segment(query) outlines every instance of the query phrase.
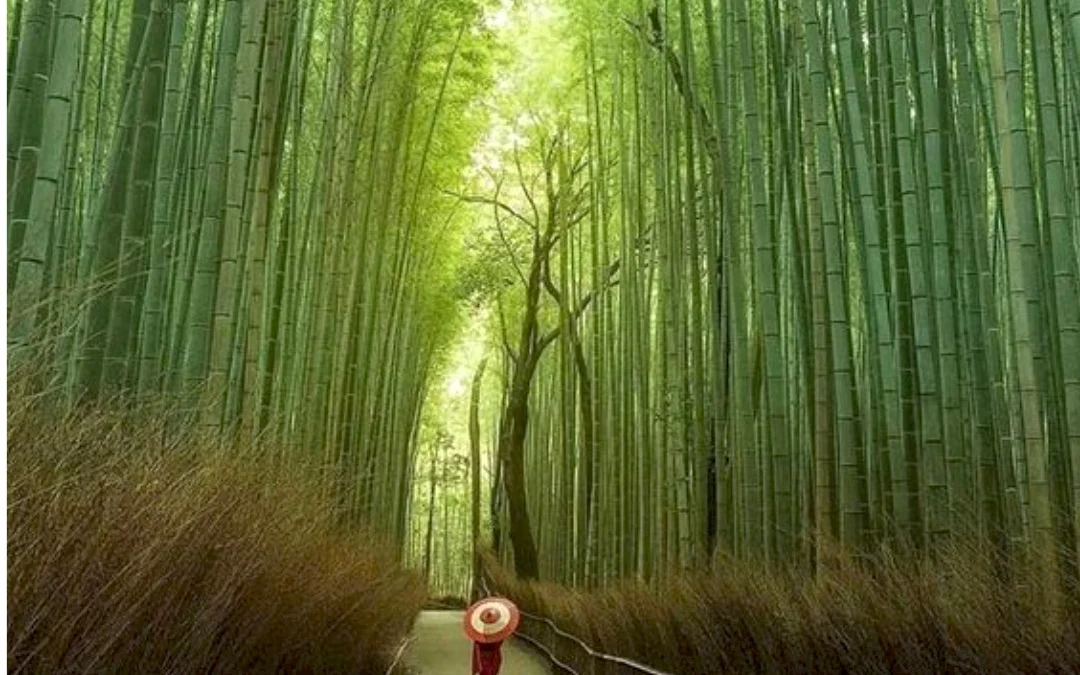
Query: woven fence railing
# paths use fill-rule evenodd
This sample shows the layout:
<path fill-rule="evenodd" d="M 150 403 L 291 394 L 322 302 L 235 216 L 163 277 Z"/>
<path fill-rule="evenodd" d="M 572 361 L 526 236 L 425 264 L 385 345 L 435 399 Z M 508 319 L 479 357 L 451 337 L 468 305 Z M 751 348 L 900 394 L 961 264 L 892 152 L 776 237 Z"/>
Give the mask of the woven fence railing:
<path fill-rule="evenodd" d="M 623 657 L 605 653 L 593 648 L 580 638 L 561 628 L 551 619 L 535 615 L 521 610 L 521 623 L 515 637 L 519 637 L 530 644 L 547 657 L 553 665 L 564 672 L 579 675 L 671 675 L 665 672 Z M 486 577 L 480 581 L 486 595 L 491 594 Z"/>

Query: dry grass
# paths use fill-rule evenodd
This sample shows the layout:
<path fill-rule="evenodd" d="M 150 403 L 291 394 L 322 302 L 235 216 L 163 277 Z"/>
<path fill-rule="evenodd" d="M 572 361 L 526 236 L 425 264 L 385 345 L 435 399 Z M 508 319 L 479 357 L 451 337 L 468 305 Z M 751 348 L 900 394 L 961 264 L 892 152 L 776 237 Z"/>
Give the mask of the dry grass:
<path fill-rule="evenodd" d="M 271 479 L 254 464 L 212 456 L 205 446 L 164 435 L 162 427 L 146 417 L 95 410 L 68 416 L 50 415 L 42 404 L 16 406 L 9 410 L 8 667 L 12 673 L 385 673 L 396 649 L 425 600 L 426 590 L 420 576 L 402 571 L 386 548 L 370 537 L 337 533 L 331 516 L 303 486 Z"/>
<path fill-rule="evenodd" d="M 654 588 L 631 583 L 585 593 L 550 584 L 520 582 L 488 556 L 485 562 L 496 588 L 519 603 L 524 611 L 553 619 L 556 624 L 601 652 L 623 656 L 672 674 L 773 673 L 1080 673 L 1080 612 L 1062 597 L 1062 611 L 1054 617 L 1030 590 L 1040 582 L 1013 571 L 1013 581 L 1003 581 L 993 571 L 990 556 L 969 550 L 952 554 L 934 565 L 904 564 L 886 557 L 870 569 L 839 557 L 831 569 L 812 579 L 733 562 L 723 563 L 713 574 L 675 575 Z M 580 672 L 594 672 L 584 652 L 537 621 L 523 621 L 523 630 L 555 650 L 559 657 Z M 595 673 L 630 673 L 635 671 L 619 666 L 598 667 Z"/>

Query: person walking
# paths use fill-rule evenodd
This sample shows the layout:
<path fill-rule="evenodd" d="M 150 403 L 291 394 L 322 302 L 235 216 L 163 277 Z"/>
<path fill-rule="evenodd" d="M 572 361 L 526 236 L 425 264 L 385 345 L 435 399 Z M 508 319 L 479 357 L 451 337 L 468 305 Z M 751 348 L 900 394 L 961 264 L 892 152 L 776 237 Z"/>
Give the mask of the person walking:
<path fill-rule="evenodd" d="M 501 664 L 501 644 L 512 635 L 517 628 L 520 621 L 520 613 L 516 605 L 506 598 L 498 597 L 489 597 L 477 601 L 466 610 L 464 618 L 465 633 L 474 644 L 472 654 L 472 675 L 498 675 Z"/>

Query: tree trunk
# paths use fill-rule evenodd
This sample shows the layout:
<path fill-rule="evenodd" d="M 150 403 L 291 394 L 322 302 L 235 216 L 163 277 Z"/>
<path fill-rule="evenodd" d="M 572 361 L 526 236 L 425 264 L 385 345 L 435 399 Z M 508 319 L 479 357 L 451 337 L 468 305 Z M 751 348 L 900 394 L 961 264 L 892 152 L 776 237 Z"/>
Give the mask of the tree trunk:
<path fill-rule="evenodd" d="M 471 597 L 474 601 L 480 597 L 481 579 L 482 572 L 479 555 L 480 525 L 480 436 L 479 408 L 482 379 L 487 362 L 485 357 L 479 364 L 473 381 L 471 395 L 469 421 L 471 483 L 471 522 L 472 562 L 472 582 Z"/>
<path fill-rule="evenodd" d="M 499 458 L 505 469 L 504 481 L 509 510 L 510 538 L 514 553 L 514 566 L 519 579 L 539 579 L 538 555 L 529 517 L 525 486 L 524 445 L 529 417 L 528 400 L 531 377 L 535 369 L 535 363 L 521 363 L 515 368 L 514 381 L 504 413 L 499 442 Z"/>

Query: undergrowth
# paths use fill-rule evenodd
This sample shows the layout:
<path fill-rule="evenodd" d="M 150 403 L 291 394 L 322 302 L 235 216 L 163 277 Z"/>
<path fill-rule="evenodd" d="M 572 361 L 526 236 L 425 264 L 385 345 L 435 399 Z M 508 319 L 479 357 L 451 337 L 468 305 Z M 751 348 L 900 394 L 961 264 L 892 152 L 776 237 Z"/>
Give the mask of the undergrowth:
<path fill-rule="evenodd" d="M 16 392 L 8 416 L 8 668 L 10 673 L 385 673 L 427 596 L 422 578 L 399 567 L 392 553 L 372 536 L 342 533 L 310 488 L 273 475 L 261 465 L 218 452 L 213 443 L 174 439 L 153 418 L 101 408 L 73 414 L 52 414 L 44 404 L 29 403 Z"/>
<path fill-rule="evenodd" d="M 1045 580 L 1034 579 L 1013 567 L 1006 581 L 989 556 L 972 548 L 946 555 L 936 563 L 906 562 L 885 556 L 872 566 L 838 557 L 830 568 L 812 577 L 731 561 L 720 563 L 711 573 L 675 574 L 654 586 L 626 582 L 594 591 L 575 590 L 553 584 L 519 582 L 489 554 L 484 561 L 493 588 L 513 599 L 526 612 L 547 618 L 597 651 L 627 658 L 674 675 L 745 673 L 1080 673 L 1080 611 L 1061 593 L 1059 609 L 1051 612 L 1045 601 Z M 553 650 L 558 658 L 580 672 L 602 674 L 640 672 L 590 658 L 583 650 L 539 621 L 524 619 L 521 630 Z"/>

